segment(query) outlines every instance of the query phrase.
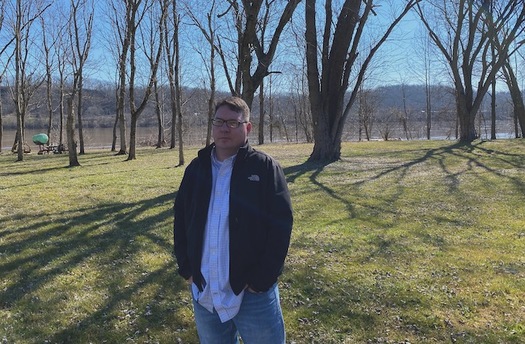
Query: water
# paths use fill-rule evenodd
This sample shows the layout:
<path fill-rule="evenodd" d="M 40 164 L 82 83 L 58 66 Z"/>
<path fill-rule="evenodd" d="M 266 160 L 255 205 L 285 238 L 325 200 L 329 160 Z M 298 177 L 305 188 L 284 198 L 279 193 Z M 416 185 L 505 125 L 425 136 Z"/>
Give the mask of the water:
<path fill-rule="evenodd" d="M 112 144 L 113 132 L 113 128 L 87 128 L 83 130 L 84 140 L 85 149 L 110 149 Z M 153 127 L 144 128 L 140 127 L 137 130 L 137 144 L 146 145 L 154 145 L 157 141 L 157 128 Z M 9 151 L 12 147 L 16 134 L 16 130 L 4 130 L 1 144 L 3 152 Z M 34 134 L 45 133 L 45 130 L 37 129 L 25 129 L 25 141 L 30 147 L 32 152 L 38 152 L 39 147 L 31 141 Z M 51 133 L 50 141 L 49 144 L 58 144 L 58 133 Z M 127 136 L 126 140 L 129 146 L 129 129 L 127 129 Z M 78 131 L 75 135 L 78 141 Z M 119 141 L 117 141 L 117 149 L 119 146 Z"/>
<path fill-rule="evenodd" d="M 112 142 L 113 132 L 112 128 L 86 128 L 84 131 L 84 143 L 86 149 L 110 149 Z M 137 146 L 154 146 L 157 142 L 157 127 L 137 127 Z M 184 141 L 186 145 L 204 146 L 206 134 L 204 127 L 193 126 L 190 130 L 186 130 L 184 134 Z M 448 128 L 433 129 L 432 135 L 432 139 L 438 140 L 449 139 L 454 140 L 454 127 L 451 123 Z M 506 121 L 498 124 L 498 131 L 497 138 L 502 139 L 514 138 L 512 122 Z M 9 152 L 13 144 L 16 132 L 15 130 L 8 130 L 4 129 L 2 140 L 2 152 Z M 39 133 L 46 132 L 40 129 L 26 129 L 26 142 L 30 147 L 32 152 L 38 152 L 38 146 L 32 142 L 32 136 Z M 356 128 L 347 127 L 348 135 L 345 135 L 342 139 L 351 141 L 358 140 Z M 424 130 L 424 124 L 420 124 L 417 130 L 413 130 L 413 139 L 425 139 Z M 398 138 L 404 138 L 403 133 L 400 129 L 392 130 L 391 139 Z M 490 139 L 490 131 L 488 127 L 484 127 L 481 131 L 481 139 Z M 286 138 L 283 133 L 277 134 L 274 134 L 274 142 L 287 142 Z M 257 130 L 253 129 L 249 136 L 250 143 L 257 143 Z M 58 132 L 51 132 L 50 144 L 57 144 Z M 375 139 L 380 139 L 381 135 L 376 127 L 372 136 Z M 129 147 L 129 127 L 126 130 L 126 141 Z M 166 140 L 170 140 L 168 139 L 169 130 L 165 129 Z M 120 141 L 117 139 L 117 150 L 120 146 Z M 299 137 L 299 141 L 305 141 L 303 137 Z M 78 141 L 78 132 L 75 133 Z M 268 137 L 265 142 L 270 142 Z M 265 133 L 268 134 L 268 128 Z"/>

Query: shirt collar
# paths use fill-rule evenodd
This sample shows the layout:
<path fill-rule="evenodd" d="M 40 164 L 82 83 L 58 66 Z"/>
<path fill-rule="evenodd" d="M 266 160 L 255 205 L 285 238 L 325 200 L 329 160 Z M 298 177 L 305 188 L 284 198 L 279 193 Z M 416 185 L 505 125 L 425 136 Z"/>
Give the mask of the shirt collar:
<path fill-rule="evenodd" d="M 214 145 L 211 151 L 211 155 L 212 165 L 219 167 L 223 165 L 224 164 L 229 164 L 233 165 L 234 162 L 237 155 L 237 154 L 232 156 L 228 158 L 223 161 L 219 161 L 216 156 L 216 152 L 215 147 Z"/>

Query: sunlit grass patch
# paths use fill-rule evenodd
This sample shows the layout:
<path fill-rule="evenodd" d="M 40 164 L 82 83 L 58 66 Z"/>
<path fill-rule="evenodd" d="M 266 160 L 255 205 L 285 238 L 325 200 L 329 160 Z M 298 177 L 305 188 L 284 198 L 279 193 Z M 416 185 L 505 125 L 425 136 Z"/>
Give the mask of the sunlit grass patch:
<path fill-rule="evenodd" d="M 312 144 L 263 145 L 255 147 L 274 156 L 284 167 L 293 201 L 295 222 L 291 245 L 280 287 L 289 343 L 425 343 L 438 342 L 481 343 L 521 343 L 524 334 L 525 312 L 525 143 L 520 139 L 462 145 L 446 141 L 344 143 L 341 160 L 327 165 L 306 163 Z M 17 164 L 11 154 L 0 154 L 0 336 L 7 343 L 126 343 L 197 343 L 188 286 L 177 274 L 172 254 L 172 204 L 185 168 L 178 165 L 178 151 L 145 149 L 138 152 L 136 161 L 125 161 L 126 157 L 99 150 L 79 157 L 81 167 L 67 168 L 67 155 L 31 156 Z M 196 155 L 196 148 L 188 149 L 186 164 Z"/>

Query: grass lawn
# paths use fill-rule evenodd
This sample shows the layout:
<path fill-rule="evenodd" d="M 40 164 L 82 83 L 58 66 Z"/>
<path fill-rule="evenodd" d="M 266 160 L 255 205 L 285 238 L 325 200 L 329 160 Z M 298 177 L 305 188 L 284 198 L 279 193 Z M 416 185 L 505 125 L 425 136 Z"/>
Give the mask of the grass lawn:
<path fill-rule="evenodd" d="M 266 145 L 259 147 L 281 161 L 289 182 L 295 214 L 294 232 L 284 274 L 279 281 L 289 343 L 524 343 L 525 333 L 525 140 L 504 140 L 461 145 L 448 141 L 377 142 L 343 143 L 341 160 L 326 166 L 305 163 L 313 145 Z M 189 292 L 185 282 L 178 277 L 172 255 L 172 203 L 185 168 L 177 166 L 177 150 L 140 149 L 134 162 L 105 151 L 90 151 L 79 158 L 82 167 L 69 168 L 67 155 L 26 155 L 24 162 L 15 162 L 16 156 L 6 152 L 0 155 L 0 341 L 6 343 L 197 343 Z M 195 157 L 196 149 L 186 150 L 186 162 Z"/>

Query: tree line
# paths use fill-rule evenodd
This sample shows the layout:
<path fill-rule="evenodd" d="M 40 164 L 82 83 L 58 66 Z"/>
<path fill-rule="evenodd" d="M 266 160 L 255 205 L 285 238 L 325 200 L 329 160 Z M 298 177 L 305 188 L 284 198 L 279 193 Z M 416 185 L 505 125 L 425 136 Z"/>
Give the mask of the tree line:
<path fill-rule="evenodd" d="M 430 132 L 426 118 L 426 85 L 414 85 L 398 84 L 361 90 L 358 95 L 357 104 L 350 113 L 343 134 L 343 140 L 406 139 L 435 139 L 440 138 L 459 139 L 458 126 L 454 103 L 454 89 L 448 86 L 431 86 L 432 114 Z M 311 118 L 306 99 L 302 99 L 298 93 L 265 92 L 264 109 L 266 109 L 264 139 L 270 142 L 313 142 Z M 167 97 L 169 91 L 166 86 L 159 89 L 159 101 L 150 101 L 137 125 L 142 128 L 148 128 L 146 136 L 143 131 L 138 139 L 140 143 L 159 148 L 168 146 L 171 141 L 171 118 Z M 83 129 L 94 130 L 114 128 L 116 111 L 115 96 L 115 88 L 110 84 L 105 85 L 99 84 L 95 90 L 88 85 L 84 91 Z M 182 127 L 184 142 L 191 145 L 199 145 L 205 142 L 207 131 L 207 102 L 209 95 L 208 89 L 183 88 Z M 54 146 L 58 144 L 60 124 L 58 116 L 52 117 L 51 126 L 45 104 L 47 95 L 42 90 L 33 96 L 34 107 L 25 120 L 25 128 L 34 131 L 38 129 L 47 134 Z M 497 137 L 521 137 L 517 120 L 514 116 L 511 96 L 509 92 L 498 92 L 496 118 L 498 122 Z M 6 87 L 0 87 L 0 95 L 4 104 L 3 128 L 16 133 L 16 116 Z M 480 112 L 477 122 L 477 130 L 483 138 L 490 138 L 490 100 L 486 100 Z M 259 128 L 261 125 L 259 101 L 252 105 L 253 140 L 258 141 Z M 227 97 L 228 93 L 221 91 L 216 94 L 218 98 Z"/>
<path fill-rule="evenodd" d="M 516 120 L 522 136 L 525 130 L 525 109 L 518 74 L 525 27 L 525 0 L 439 0 L 435 1 L 415 0 L 387 3 L 370 0 L 291 0 L 283 2 L 275 0 L 184 1 L 180 0 L 62 0 L 13 0 L 0 3 L 0 84 L 9 96 L 16 115 L 17 132 L 14 144 L 18 160 L 23 160 L 24 133 L 26 117 L 34 105 L 34 94 L 45 94 L 49 131 L 53 121 L 59 120 L 59 142 L 67 141 L 70 167 L 79 165 L 78 154 L 84 154 L 83 130 L 86 100 L 85 89 L 91 73 L 103 61 L 95 53 L 94 44 L 105 51 L 103 66 L 112 73 L 114 95 L 113 150 L 131 160 L 136 158 L 136 139 L 137 127 L 146 109 L 154 109 L 159 125 L 159 143 L 164 142 L 163 106 L 169 109 L 169 148 L 179 147 L 179 164 L 184 165 L 183 140 L 185 117 L 192 115 L 184 109 L 189 97 L 188 87 L 182 83 L 184 70 L 192 67 L 185 58 L 191 48 L 206 76 L 199 81 L 206 91 L 206 144 L 210 143 L 214 101 L 221 90 L 243 97 L 253 109 L 257 104 L 259 114 L 258 138 L 261 145 L 265 141 L 265 116 L 270 116 L 277 78 L 287 80 L 285 93 L 293 100 L 294 121 L 314 144 L 309 160 L 328 162 L 339 159 L 341 142 L 351 113 L 358 113 L 359 132 L 367 133 L 367 114 L 372 105 L 367 86 L 374 74 L 384 72 L 374 62 L 381 57 L 380 50 L 387 49 L 393 32 L 409 16 L 415 17 L 425 32 L 417 59 L 421 64 L 418 71 L 425 86 L 425 124 L 428 138 L 432 125 L 432 114 L 436 112 L 432 95 L 436 82 L 436 74 L 447 74 L 454 101 L 454 119 L 457 124 L 457 138 L 464 143 L 479 138 L 479 115 L 488 95 L 491 99 L 491 138 L 496 136 L 496 82 L 503 83 L 508 87 Z M 0 97 L 0 139 L 2 134 L 2 121 L 4 97 Z M 397 116 L 406 126 L 405 108 Z"/>

